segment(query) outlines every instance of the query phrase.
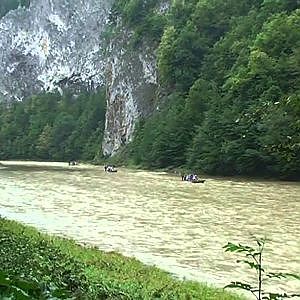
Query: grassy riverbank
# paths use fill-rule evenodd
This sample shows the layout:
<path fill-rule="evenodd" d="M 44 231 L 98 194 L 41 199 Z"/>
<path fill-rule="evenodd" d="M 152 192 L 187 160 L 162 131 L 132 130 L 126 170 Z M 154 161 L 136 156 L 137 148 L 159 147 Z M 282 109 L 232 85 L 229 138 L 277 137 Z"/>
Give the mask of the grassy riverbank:
<path fill-rule="evenodd" d="M 39 286 L 45 290 L 58 291 L 62 295 L 61 289 L 74 299 L 212 299 L 237 300 L 242 298 L 235 295 L 230 294 L 221 289 L 218 289 L 194 282 L 177 280 L 167 273 L 154 267 L 146 266 L 134 259 L 125 257 L 116 253 L 106 253 L 93 248 L 87 248 L 78 245 L 73 241 L 50 236 L 39 232 L 33 228 L 0 218 L 0 270 L 11 276 L 17 276 L 27 280 L 38 282 Z M 0 285 L 0 296 L 1 294 L 1 283 Z"/>

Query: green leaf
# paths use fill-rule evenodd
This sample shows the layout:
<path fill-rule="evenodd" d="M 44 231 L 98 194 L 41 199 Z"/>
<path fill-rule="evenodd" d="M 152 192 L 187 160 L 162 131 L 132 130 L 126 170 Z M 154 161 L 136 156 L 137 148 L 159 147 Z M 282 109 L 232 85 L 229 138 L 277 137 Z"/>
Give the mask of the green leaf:
<path fill-rule="evenodd" d="M 269 278 L 276 278 L 280 279 L 285 278 L 291 278 L 295 279 L 300 280 L 300 275 L 289 273 L 275 273 L 271 272 L 266 275 Z"/>
<path fill-rule="evenodd" d="M 246 260 L 237 260 L 238 263 L 244 263 L 250 266 L 251 269 L 254 269 L 259 270 L 260 269 L 260 265 L 250 261 Z M 264 272 L 264 270 L 265 269 L 261 268 L 261 271 Z"/>
<path fill-rule="evenodd" d="M 241 282 L 231 282 L 231 283 L 225 286 L 224 288 L 237 288 L 249 291 L 254 291 L 252 290 L 256 289 L 249 284 Z"/>
<path fill-rule="evenodd" d="M 0 288 L 1 286 L 5 287 L 10 286 L 11 282 L 11 280 L 9 278 L 4 272 L 0 271 Z"/>
<path fill-rule="evenodd" d="M 274 293 L 267 293 L 268 296 L 264 296 L 263 299 L 270 300 L 280 300 L 286 298 L 290 298 L 299 297 L 300 295 L 300 294 L 290 294 L 282 293 L 284 294 Z"/>

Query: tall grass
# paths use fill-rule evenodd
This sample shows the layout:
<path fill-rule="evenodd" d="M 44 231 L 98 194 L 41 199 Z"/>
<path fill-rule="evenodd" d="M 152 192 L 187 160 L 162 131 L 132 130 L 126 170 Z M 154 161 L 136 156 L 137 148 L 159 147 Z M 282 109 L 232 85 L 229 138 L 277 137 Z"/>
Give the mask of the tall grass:
<path fill-rule="evenodd" d="M 74 299 L 176 299 L 241 300 L 241 297 L 207 285 L 189 281 L 179 281 L 166 272 L 152 266 L 147 266 L 133 258 L 129 258 L 113 252 L 107 253 L 91 247 L 84 247 L 77 244 L 73 241 L 43 234 L 33 228 L 0 218 L 0 269 L 11 276 L 18 276 L 24 279 L 37 282 L 47 290 L 63 290 Z"/>

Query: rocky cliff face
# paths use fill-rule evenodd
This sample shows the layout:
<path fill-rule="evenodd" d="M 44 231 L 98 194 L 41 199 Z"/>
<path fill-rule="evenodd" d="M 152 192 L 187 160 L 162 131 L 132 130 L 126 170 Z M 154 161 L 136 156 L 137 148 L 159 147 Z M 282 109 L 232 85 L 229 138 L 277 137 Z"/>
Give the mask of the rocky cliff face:
<path fill-rule="evenodd" d="M 79 0 L 33 0 L 28 10 L 20 8 L 7 14 L 0 22 L 0 55 L 1 59 L 0 72 L 0 92 L 3 97 L 9 100 L 14 99 L 22 99 L 28 95 L 43 91 L 52 91 L 56 89 L 60 90 L 63 84 L 67 82 L 70 84 L 76 82 L 89 86 L 104 85 L 105 58 L 101 54 L 103 49 L 100 37 L 106 25 L 112 0 L 91 0 L 87 1 Z"/>
<path fill-rule="evenodd" d="M 155 56 L 152 49 L 144 45 L 143 50 L 134 50 L 127 46 L 131 34 L 124 29 L 120 35 L 110 42 L 107 66 L 107 108 L 105 132 L 103 144 L 103 153 L 106 155 L 114 154 L 120 147 L 131 140 L 135 125 L 140 116 L 146 117 L 153 110 L 155 93 L 157 86 L 157 82 Z"/>
<path fill-rule="evenodd" d="M 144 45 L 142 50 L 138 51 L 128 50 L 129 31 L 123 29 L 120 34 L 109 42 L 104 37 L 113 0 L 32 0 L 29 9 L 20 8 L 10 12 L 0 20 L 0 100 L 5 101 L 23 100 L 25 97 L 45 91 L 50 92 L 57 90 L 62 93 L 63 89 L 69 88 L 75 93 L 82 88 L 91 90 L 101 87 L 107 87 L 107 112 L 103 152 L 107 155 L 112 155 L 118 150 L 120 146 L 130 141 L 138 117 L 148 115 L 153 108 L 153 101 L 157 85 L 156 74 L 155 56 L 152 49 Z"/>

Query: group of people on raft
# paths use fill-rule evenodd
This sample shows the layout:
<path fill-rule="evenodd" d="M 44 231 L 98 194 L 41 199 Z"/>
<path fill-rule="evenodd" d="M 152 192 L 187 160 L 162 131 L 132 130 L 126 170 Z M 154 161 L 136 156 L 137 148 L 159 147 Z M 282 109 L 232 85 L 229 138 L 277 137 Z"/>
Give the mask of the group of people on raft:
<path fill-rule="evenodd" d="M 189 174 L 187 175 L 182 175 L 182 181 L 198 181 L 199 179 L 197 175 L 195 174 Z"/>
<path fill-rule="evenodd" d="M 69 160 L 68 164 L 70 165 L 68 166 L 73 166 L 78 165 L 78 162 L 75 160 Z"/>
<path fill-rule="evenodd" d="M 117 172 L 117 170 L 115 166 L 116 165 L 105 165 L 104 167 L 104 171 L 107 172 Z"/>

